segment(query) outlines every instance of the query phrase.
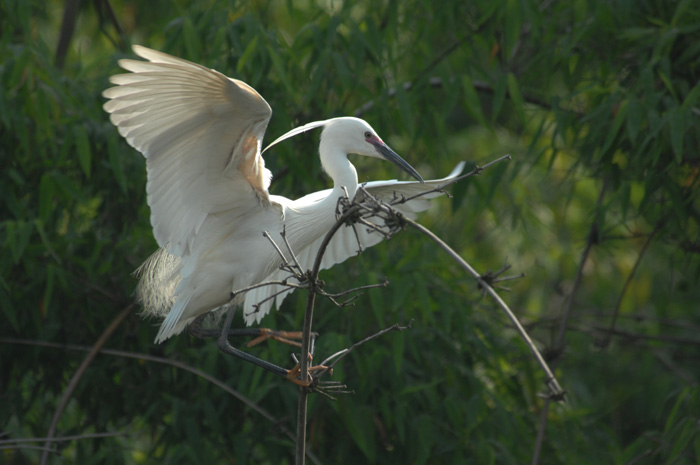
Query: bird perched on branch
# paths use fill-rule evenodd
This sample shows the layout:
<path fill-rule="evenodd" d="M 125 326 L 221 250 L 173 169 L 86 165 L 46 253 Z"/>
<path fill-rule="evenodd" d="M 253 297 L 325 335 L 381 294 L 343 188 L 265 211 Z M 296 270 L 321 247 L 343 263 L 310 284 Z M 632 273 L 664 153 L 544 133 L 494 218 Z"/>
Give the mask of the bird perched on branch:
<path fill-rule="evenodd" d="M 336 221 L 336 211 L 339 199 L 346 196 L 352 199 L 358 190 L 358 176 L 347 154 L 355 154 L 388 160 L 418 180 L 410 182 L 379 181 L 364 183 L 364 189 L 373 196 L 388 199 L 431 191 L 461 173 L 462 163 L 445 179 L 424 181 L 412 167 L 384 143 L 368 123 L 358 118 L 344 117 L 310 123 L 293 130 L 275 140 L 271 145 L 311 129 L 322 127 L 319 151 L 322 167 L 333 180 L 333 188 L 309 194 L 295 201 L 268 193 L 272 175 L 265 165 L 261 150 L 263 137 L 271 116 L 271 107 L 251 86 L 206 67 L 140 46 L 133 46 L 134 53 L 147 61 L 124 59 L 118 65 L 131 73 L 112 76 L 110 82 L 116 85 L 102 93 L 109 100 L 104 107 L 120 134 L 145 157 L 148 177 L 147 196 L 154 235 L 160 249 L 141 266 L 137 296 L 146 313 L 165 318 L 155 339 L 157 344 L 180 332 L 197 317 L 228 303 L 233 292 L 256 284 L 284 279 L 287 272 L 280 269 L 283 259 L 271 243 L 281 244 L 286 240 L 303 270 L 311 268 L 322 239 Z M 328 268 L 381 241 L 383 235 L 364 227 L 344 227 L 333 237 L 320 266 Z M 260 287 L 235 297 L 233 304 L 243 306 L 245 322 L 249 325 L 262 319 L 274 303 L 278 308 L 291 288 L 275 285 Z M 395 206 L 401 214 L 410 215 L 427 208 L 426 198 L 437 196 L 438 192 Z"/>

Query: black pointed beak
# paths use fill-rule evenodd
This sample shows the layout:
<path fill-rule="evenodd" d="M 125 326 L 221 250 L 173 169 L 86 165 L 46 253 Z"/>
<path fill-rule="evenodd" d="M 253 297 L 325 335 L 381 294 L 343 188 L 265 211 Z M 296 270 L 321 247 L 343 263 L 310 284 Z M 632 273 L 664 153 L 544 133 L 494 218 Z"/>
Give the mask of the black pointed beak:
<path fill-rule="evenodd" d="M 420 175 L 415 169 L 390 148 L 385 144 L 379 140 L 375 141 L 371 141 L 380 155 L 400 168 L 415 178 L 422 183 L 424 182 L 423 178 Z"/>

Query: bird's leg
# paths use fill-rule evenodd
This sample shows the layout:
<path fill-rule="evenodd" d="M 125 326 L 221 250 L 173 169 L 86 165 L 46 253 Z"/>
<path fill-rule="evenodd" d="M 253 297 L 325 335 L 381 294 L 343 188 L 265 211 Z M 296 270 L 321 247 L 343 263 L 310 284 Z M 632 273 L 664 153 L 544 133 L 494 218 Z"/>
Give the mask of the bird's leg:
<path fill-rule="evenodd" d="M 233 306 L 229 310 L 226 320 L 218 338 L 217 345 L 219 349 L 226 354 L 235 356 L 255 365 L 265 369 L 277 375 L 286 378 L 290 371 L 259 358 L 255 357 L 232 346 L 228 340 L 229 330 L 237 307 Z"/>
<path fill-rule="evenodd" d="M 267 328 L 259 328 L 254 331 L 258 331 L 259 336 L 250 341 L 245 346 L 249 348 L 266 340 L 271 339 L 287 344 L 292 345 L 297 347 L 301 347 L 301 343 L 292 339 L 302 340 L 302 331 L 296 331 L 292 332 L 288 331 L 280 331 Z"/>
<path fill-rule="evenodd" d="M 229 328 L 227 335 L 228 337 L 235 336 L 233 337 L 249 336 L 254 338 L 245 344 L 246 348 L 250 348 L 267 340 L 272 339 L 292 346 L 301 347 L 301 343 L 296 340 L 301 340 L 302 336 L 302 331 L 283 331 L 266 328 L 237 328 L 233 329 Z M 209 338 L 220 337 L 222 331 L 219 329 L 206 329 L 202 328 L 202 323 L 208 314 L 202 314 L 195 319 L 188 327 L 189 334 L 201 339 Z M 318 333 L 312 332 L 312 338 L 318 337 Z"/>
<path fill-rule="evenodd" d="M 253 332 L 260 334 L 260 329 L 246 329 L 239 331 L 231 330 L 231 326 L 236 309 L 234 305 L 229 310 L 223 327 L 219 334 L 217 344 L 218 348 L 226 354 L 234 356 L 260 367 L 286 379 L 300 386 L 309 387 L 316 383 L 313 373 L 319 371 L 324 373 L 329 371 L 328 367 L 320 366 L 309 368 L 310 380 L 299 380 L 300 370 L 298 362 L 290 371 L 254 356 L 232 346 L 228 340 L 229 334 L 240 335 L 242 334 L 249 335 Z M 267 330 L 269 335 L 264 337 L 275 339 L 279 334 L 282 340 L 295 333 L 281 332 Z"/>

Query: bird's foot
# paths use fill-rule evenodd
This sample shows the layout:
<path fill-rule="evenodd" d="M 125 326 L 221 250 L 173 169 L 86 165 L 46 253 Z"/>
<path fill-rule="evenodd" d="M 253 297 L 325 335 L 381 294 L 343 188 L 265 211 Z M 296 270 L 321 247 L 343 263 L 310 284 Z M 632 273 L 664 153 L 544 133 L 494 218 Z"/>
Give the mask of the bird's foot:
<path fill-rule="evenodd" d="M 267 328 L 259 328 L 260 335 L 247 343 L 246 346 L 249 348 L 254 346 L 269 339 L 272 339 L 287 344 L 298 347 L 301 347 L 301 343 L 297 341 L 302 339 L 302 332 L 298 331 L 291 332 L 289 331 L 280 331 Z"/>
<path fill-rule="evenodd" d="M 293 383 L 305 387 L 311 387 L 318 384 L 318 378 L 327 372 L 332 375 L 333 369 L 324 365 L 319 365 L 308 367 L 309 379 L 305 380 L 301 380 L 301 370 L 300 365 L 298 362 L 294 367 L 287 372 L 286 378 Z M 309 355 L 309 360 L 311 360 L 313 356 Z M 317 376 L 315 376 L 316 373 L 321 373 Z"/>

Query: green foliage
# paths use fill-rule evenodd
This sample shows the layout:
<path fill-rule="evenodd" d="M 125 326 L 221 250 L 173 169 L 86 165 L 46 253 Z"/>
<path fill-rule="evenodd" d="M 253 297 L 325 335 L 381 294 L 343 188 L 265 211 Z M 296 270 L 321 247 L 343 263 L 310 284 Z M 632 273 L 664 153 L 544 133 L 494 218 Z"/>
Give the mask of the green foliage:
<path fill-rule="evenodd" d="M 118 58 L 133 56 L 126 43 L 139 43 L 212 67 L 255 87 L 273 107 L 269 141 L 298 124 L 345 114 L 362 115 L 425 177 L 443 176 L 460 160 L 483 164 L 508 152 L 515 158 L 453 188 L 453 200 L 442 199 L 419 220 L 451 244 L 479 271 L 496 270 L 508 261 L 522 277 L 504 297 L 528 326 L 538 344 L 555 360 L 570 403 L 550 406 L 540 463 L 692 464 L 700 460 L 698 361 L 700 246 L 700 16 L 694 2 L 637 0 L 555 2 L 386 0 L 381 2 L 112 1 L 113 15 L 123 33 L 119 35 L 105 2 L 82 2 L 63 70 L 54 65 L 64 2 L 10 1 L 0 3 L 0 316 L 0 430 L 12 438 L 44 437 L 63 393 L 86 353 L 76 350 L 20 344 L 16 339 L 91 347 L 119 312 L 129 304 L 135 281 L 130 274 L 156 247 L 150 229 L 143 161 L 119 136 L 100 107 Z M 316 312 L 317 358 L 321 359 L 385 327 L 414 320 L 412 330 L 389 334 L 358 349 L 333 374 L 356 392 L 335 402 L 313 396 L 309 411 L 309 447 L 322 463 L 530 463 L 542 408 L 543 375 L 507 321 L 449 259 L 413 231 L 408 231 L 321 275 L 333 291 L 390 279 L 390 288 L 365 291 L 353 307 L 338 309 L 322 300 Z M 181 336 L 154 346 L 155 324 L 132 313 L 114 332 L 105 347 L 132 354 L 99 354 L 87 368 L 58 423 L 58 436 L 126 432 L 130 435 L 62 442 L 52 463 L 292 463 L 294 443 L 283 429 L 295 430 L 296 390 L 291 384 L 218 352 L 214 343 Z M 318 136 L 304 135 L 266 152 L 266 164 L 277 175 L 270 190 L 292 198 L 328 186 L 316 156 Z M 305 295 L 299 291 L 263 324 L 282 329 L 300 328 Z M 151 359 L 167 356 L 215 377 L 279 419 L 275 424 L 250 406 L 194 373 Z M 361 180 L 397 177 L 393 166 L 354 158 Z M 0 463 L 39 463 L 40 450 L 0 450 Z M 269 343 L 253 350 L 260 357 L 290 366 L 289 348 Z M 563 351 L 556 343 L 562 311 L 574 292 Z M 589 241 L 593 247 L 582 265 L 582 253 Z"/>

